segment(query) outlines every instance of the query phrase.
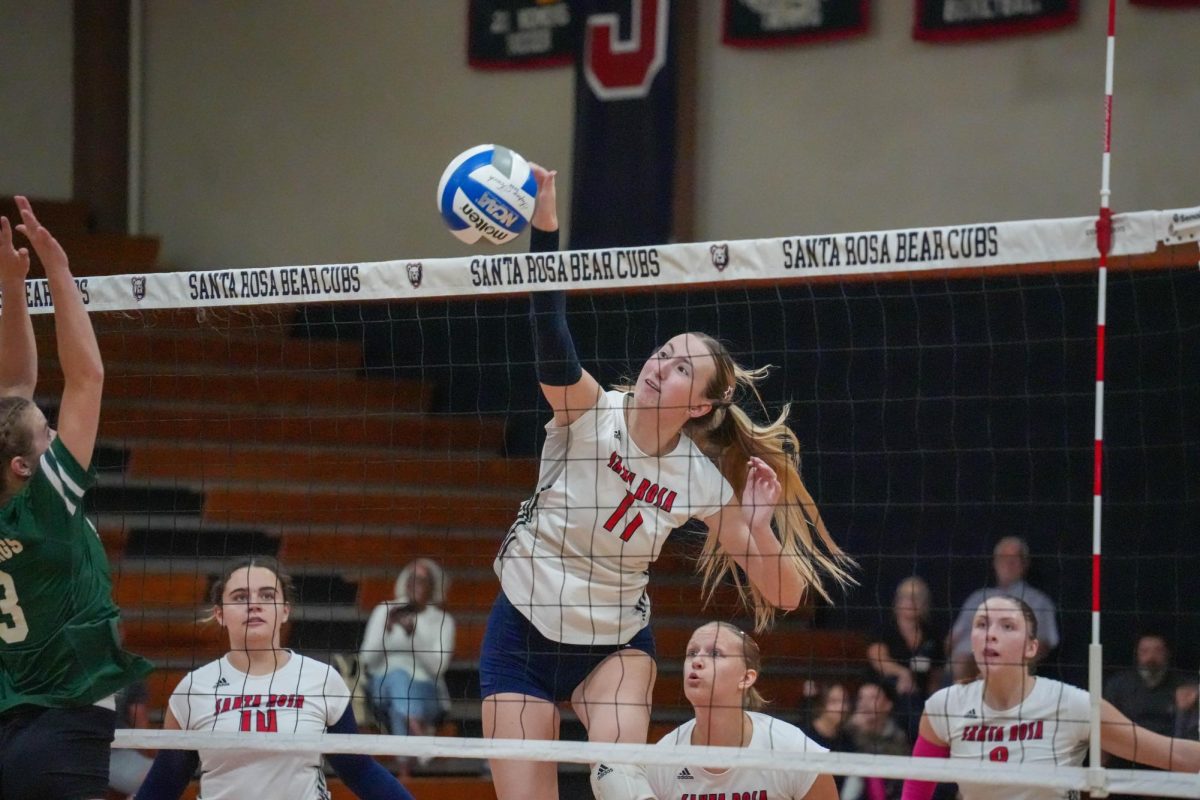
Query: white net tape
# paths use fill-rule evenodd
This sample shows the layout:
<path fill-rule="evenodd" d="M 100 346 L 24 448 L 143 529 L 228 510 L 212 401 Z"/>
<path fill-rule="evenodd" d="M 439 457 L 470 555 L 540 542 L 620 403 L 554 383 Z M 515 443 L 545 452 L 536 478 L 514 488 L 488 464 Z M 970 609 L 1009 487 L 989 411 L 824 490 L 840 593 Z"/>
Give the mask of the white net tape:
<path fill-rule="evenodd" d="M 809 278 L 999 267 L 1027 264 L 1088 260 L 1096 257 L 1094 218 L 1082 217 L 717 242 L 694 243 L 557 253 L 520 254 L 361 263 L 210 270 L 78 278 L 87 306 L 94 311 L 114 311 L 400 299 L 412 300 L 557 289 L 614 289 L 791 280 Z M 1153 253 L 1160 244 L 1196 241 L 1200 208 L 1126 213 L 1114 216 L 1112 257 Z M 51 312 L 52 299 L 44 279 L 27 283 L 31 314 Z"/>
<path fill-rule="evenodd" d="M 1163 797 L 1200 798 L 1200 775 L 1132 770 L 1089 769 L 1084 767 L 992 766 L 987 763 L 863 754 L 788 752 L 786 758 L 769 751 L 719 747 L 634 745 L 564 741 L 490 740 L 470 738 L 331 734 L 272 737 L 252 734 L 131 730 L 117 731 L 115 748 L 163 749 L 250 750 L 265 752 L 309 751 L 328 754 L 361 753 L 373 755 L 503 759 L 590 764 L 601 762 L 687 766 L 700 764 L 717 769 L 738 767 L 759 770 L 804 770 L 839 775 L 950 782 L 993 783 L 1014 786 L 1154 795 Z"/>

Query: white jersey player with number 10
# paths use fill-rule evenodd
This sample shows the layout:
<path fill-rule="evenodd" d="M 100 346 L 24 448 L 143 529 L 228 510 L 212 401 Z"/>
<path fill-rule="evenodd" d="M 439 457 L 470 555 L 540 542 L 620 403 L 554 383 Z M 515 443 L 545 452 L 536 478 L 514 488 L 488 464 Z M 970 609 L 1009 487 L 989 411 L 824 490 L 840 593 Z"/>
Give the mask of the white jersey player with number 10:
<path fill-rule="evenodd" d="M 971 633 L 973 654 L 982 674 L 978 680 L 945 688 L 927 699 L 914 756 L 953 758 L 957 761 L 1022 766 L 1080 766 L 1088 751 L 1090 735 L 1090 701 L 1088 693 L 1071 685 L 1030 674 L 1030 665 L 1038 653 L 1037 624 L 1033 610 L 1021 599 L 1001 594 L 983 601 L 975 614 Z M 1170 738 L 1137 726 L 1106 701 L 1101 702 L 1101 748 L 1116 757 L 1167 770 L 1200 771 L 1200 742 Z M 1052 800 L 1078 797 L 1078 792 L 961 782 L 959 788 L 964 800 Z M 928 800 L 933 794 L 935 783 L 906 780 L 902 800 Z"/>
<path fill-rule="evenodd" d="M 199 800 L 231 800 L 242 797 L 257 800 L 331 800 L 319 751 L 257 752 L 253 745 L 269 737 L 358 732 L 350 705 L 350 691 L 336 670 L 328 665 L 280 647 L 280 630 L 290 614 L 291 581 L 273 558 L 253 556 L 231 564 L 212 586 L 213 618 L 229 635 L 230 651 L 224 656 L 186 675 L 172 694 L 164 720 L 164 729 L 245 734 L 245 746 L 234 749 L 160 750 L 137 796 L 138 800 L 173 800 L 180 797 L 198 766 L 200 773 Z M 381 800 L 413 800 L 405 788 L 375 760 L 365 755 L 328 755 L 331 766 L 357 796 Z"/>

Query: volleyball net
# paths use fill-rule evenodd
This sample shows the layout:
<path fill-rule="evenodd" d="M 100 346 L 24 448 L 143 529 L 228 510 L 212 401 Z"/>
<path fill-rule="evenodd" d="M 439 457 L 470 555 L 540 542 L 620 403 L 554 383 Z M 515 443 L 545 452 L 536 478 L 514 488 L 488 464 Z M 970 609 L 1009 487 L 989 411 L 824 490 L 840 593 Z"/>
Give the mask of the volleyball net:
<path fill-rule="evenodd" d="M 536 485 L 541 429 L 549 414 L 538 394 L 527 317 L 528 291 L 568 290 L 570 324 L 583 364 L 606 386 L 636 372 L 654 346 L 687 329 L 714 334 L 744 365 L 776 367 L 762 389 L 770 414 L 790 401 L 804 477 L 835 539 L 858 561 L 858 583 L 830 605 L 811 601 L 759 638 L 765 662 L 758 686 L 774 715 L 797 724 L 812 720 L 830 685 L 843 686 L 850 715 L 868 675 L 867 647 L 890 618 L 899 581 L 917 575 L 930 587 L 931 629 L 945 634 L 970 591 L 994 583 L 992 548 L 1003 536 L 1021 536 L 1031 547 L 1029 581 L 1054 600 L 1061 639 L 1038 669 L 1085 688 L 1090 613 L 1096 254 L 1094 218 L 1072 218 L 567 252 L 197 271 L 77 278 L 98 332 L 107 377 L 91 511 L 109 554 L 128 647 L 157 662 L 148 691 L 156 715 L 185 673 L 225 653 L 222 630 L 200 623 L 212 581 L 228 557 L 276 554 L 297 581 L 286 645 L 343 670 L 364 728 L 386 729 L 355 665 L 370 612 L 396 596 L 396 575 L 415 558 L 431 558 L 449 577 L 444 606 L 457 623 L 454 649 L 446 657 L 441 736 L 323 736 L 318 750 L 468 759 L 505 758 L 815 769 L 845 775 L 976 781 L 1200 797 L 1196 777 L 1113 769 L 1003 767 L 886 755 L 806 754 L 785 765 L 763 753 L 481 739 L 477 664 L 484 623 L 499 586 L 490 566 L 501 538 Z M 1173 645 L 1176 666 L 1196 667 L 1198 632 L 1188 587 L 1196 570 L 1200 385 L 1200 208 L 1116 214 L 1108 280 L 1103 627 L 1106 671 L 1130 668 L 1137 634 L 1160 633 Z M 704 608 L 694 567 L 700 538 L 677 532 L 651 572 L 650 592 L 659 663 L 650 741 L 691 717 L 680 666 L 690 632 L 712 618 L 754 627 L 728 585 Z M 300 748 L 308 739 L 122 730 L 117 747 Z M 45 282 L 26 284 L 44 361 L 54 352 Z M 51 408 L 57 399 L 53 367 L 44 367 L 39 402 Z M 587 738 L 568 708 L 564 709 L 564 739 Z"/>

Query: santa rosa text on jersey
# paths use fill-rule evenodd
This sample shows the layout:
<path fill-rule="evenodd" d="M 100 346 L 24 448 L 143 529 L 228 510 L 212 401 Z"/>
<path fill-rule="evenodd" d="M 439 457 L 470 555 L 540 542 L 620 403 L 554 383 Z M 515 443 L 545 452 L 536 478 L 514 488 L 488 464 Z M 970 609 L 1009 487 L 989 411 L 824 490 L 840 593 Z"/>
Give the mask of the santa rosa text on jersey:
<path fill-rule="evenodd" d="M 215 701 L 215 714 L 219 715 L 226 712 L 239 710 L 245 708 L 256 708 L 260 707 L 273 708 L 304 708 L 305 695 L 286 694 L 272 695 L 254 694 L 252 695 L 229 696 L 217 697 Z"/>
<path fill-rule="evenodd" d="M 1039 740 L 1043 738 L 1044 730 L 1044 724 L 1042 720 L 1028 722 L 1016 723 L 1008 726 L 986 725 L 987 724 L 965 726 L 962 733 L 962 740 L 971 742 L 1016 741 Z"/>
<path fill-rule="evenodd" d="M 679 800 L 769 800 L 768 793 L 764 788 L 759 790 L 737 791 L 705 793 L 683 793 Z"/>

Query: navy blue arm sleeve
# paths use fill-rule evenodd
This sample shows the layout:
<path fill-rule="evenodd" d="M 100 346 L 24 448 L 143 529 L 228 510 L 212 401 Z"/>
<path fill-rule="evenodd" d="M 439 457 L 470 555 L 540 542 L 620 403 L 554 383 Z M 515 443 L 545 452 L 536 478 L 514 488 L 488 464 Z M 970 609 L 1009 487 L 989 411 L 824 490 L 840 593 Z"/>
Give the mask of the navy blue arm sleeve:
<path fill-rule="evenodd" d="M 552 386 L 571 386 L 582 378 L 582 370 L 566 320 L 566 297 L 563 291 L 532 292 L 530 306 L 530 321 L 533 333 L 535 362 L 539 383 Z M 558 230 L 548 231 L 533 229 L 531 239 L 531 252 L 552 252 L 558 249 L 559 236 Z"/>
<path fill-rule="evenodd" d="M 148 774 L 138 791 L 135 800 L 177 800 L 183 793 L 199 765 L 199 760 L 197 751 L 161 750 L 157 755 Z"/>
<path fill-rule="evenodd" d="M 326 757 L 334 770 L 350 789 L 362 800 L 415 800 L 406 788 L 389 772 L 372 757 L 358 754 L 331 754 Z M 338 722 L 328 728 L 329 733 L 357 733 L 357 727 L 351 707 L 349 705 Z"/>

